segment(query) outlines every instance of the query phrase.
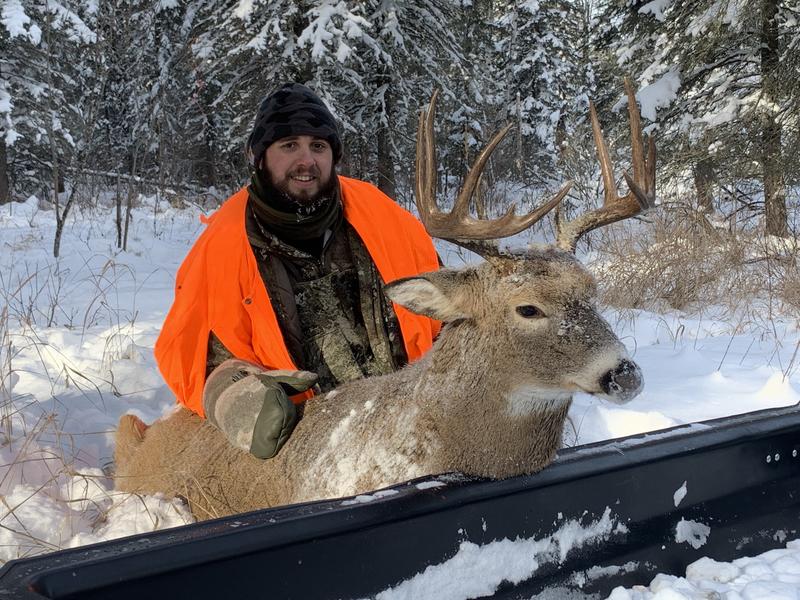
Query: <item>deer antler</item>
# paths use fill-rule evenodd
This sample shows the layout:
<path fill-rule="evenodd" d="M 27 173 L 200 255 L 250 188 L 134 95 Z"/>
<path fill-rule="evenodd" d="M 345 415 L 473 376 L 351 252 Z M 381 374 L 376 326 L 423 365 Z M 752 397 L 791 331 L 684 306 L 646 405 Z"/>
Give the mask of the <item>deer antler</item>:
<path fill-rule="evenodd" d="M 645 159 L 640 116 L 633 88 L 629 79 L 625 78 L 624 83 L 628 101 L 632 146 L 633 178 L 627 172 L 623 173 L 630 191 L 624 196 L 619 196 L 615 182 L 611 160 L 594 105 L 590 101 L 590 114 L 605 193 L 602 207 L 578 217 L 567 223 L 559 223 L 556 243 L 560 248 L 574 252 L 577 242 L 582 235 L 592 230 L 636 215 L 642 211 L 655 205 L 655 166 L 656 152 L 654 140 L 648 136 L 648 153 Z"/>
<path fill-rule="evenodd" d="M 438 89 L 433 93 L 428 110 L 421 111 L 417 137 L 415 199 L 420 217 L 429 235 L 453 242 L 484 255 L 497 253 L 496 248 L 484 241 L 512 236 L 528 228 L 540 220 L 562 200 L 571 187 L 571 182 L 566 182 L 555 195 L 528 215 L 520 216 L 515 215 L 515 205 L 511 206 L 504 216 L 493 220 L 478 220 L 469 215 L 469 204 L 490 155 L 511 128 L 511 124 L 507 125 L 497 133 L 479 155 L 467 176 L 450 213 L 444 213 L 439 210 L 436 200 L 436 185 L 437 181 L 434 124 L 435 107 L 438 96 Z"/>

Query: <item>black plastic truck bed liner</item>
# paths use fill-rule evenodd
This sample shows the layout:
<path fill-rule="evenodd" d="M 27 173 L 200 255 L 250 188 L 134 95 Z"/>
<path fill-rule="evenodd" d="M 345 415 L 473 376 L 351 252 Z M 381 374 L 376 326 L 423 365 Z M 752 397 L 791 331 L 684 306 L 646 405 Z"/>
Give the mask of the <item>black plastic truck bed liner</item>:
<path fill-rule="evenodd" d="M 451 476 L 412 481 L 371 496 L 275 508 L 10 562 L 0 570 L 0 599 L 135 598 L 368 598 L 401 584 L 415 590 L 413 597 L 463 597 L 494 592 L 496 598 L 602 598 L 618 585 L 648 584 L 655 572 L 683 573 L 687 565 L 702 556 L 728 560 L 782 546 L 800 530 L 800 411 L 795 407 L 756 412 L 562 451 L 556 462 L 539 474 L 492 482 Z M 508 558 L 516 553 L 528 562 L 527 570 Z M 469 582 L 483 577 L 485 586 L 470 590 Z M 444 578 L 452 584 L 440 590 Z"/>

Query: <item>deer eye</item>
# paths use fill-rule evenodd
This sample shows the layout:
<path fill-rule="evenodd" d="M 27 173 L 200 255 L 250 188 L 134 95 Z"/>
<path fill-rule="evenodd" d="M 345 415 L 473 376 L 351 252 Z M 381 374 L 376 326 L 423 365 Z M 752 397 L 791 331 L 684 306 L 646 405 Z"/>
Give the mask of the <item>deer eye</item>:
<path fill-rule="evenodd" d="M 546 316 L 539 308 L 533 305 L 524 305 L 516 307 L 516 313 L 525 318 L 542 318 Z"/>

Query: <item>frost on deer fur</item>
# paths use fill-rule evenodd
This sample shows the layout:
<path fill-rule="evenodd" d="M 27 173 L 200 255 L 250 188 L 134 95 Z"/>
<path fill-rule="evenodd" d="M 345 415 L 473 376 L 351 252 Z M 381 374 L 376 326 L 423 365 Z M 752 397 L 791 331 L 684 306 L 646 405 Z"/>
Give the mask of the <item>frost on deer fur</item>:
<path fill-rule="evenodd" d="M 360 412 L 353 409 L 336 427 L 331 434 L 325 452 L 313 463 L 312 470 L 316 475 L 300 493 L 300 498 L 312 500 L 318 497 L 319 480 L 324 481 L 327 495 L 331 497 L 349 496 L 358 486 L 358 482 L 370 477 L 375 482 L 373 487 L 378 488 L 387 486 L 400 481 L 416 478 L 426 474 L 418 466 L 409 462 L 403 452 L 416 445 L 417 441 L 414 433 L 417 411 L 413 410 L 403 411 L 396 409 L 390 411 L 390 418 L 394 422 L 400 437 L 404 442 L 397 446 L 392 446 L 375 437 L 366 440 L 362 437 L 349 431 L 356 420 L 362 424 L 369 420 L 374 408 L 374 401 L 370 400 L 364 403 L 365 410 Z M 329 461 L 328 456 L 336 456 L 337 460 Z"/>
<path fill-rule="evenodd" d="M 338 423 L 330 435 L 329 439 L 328 448 L 337 448 L 346 438 L 351 422 L 356 415 L 356 411 L 352 409 L 347 416 Z"/>

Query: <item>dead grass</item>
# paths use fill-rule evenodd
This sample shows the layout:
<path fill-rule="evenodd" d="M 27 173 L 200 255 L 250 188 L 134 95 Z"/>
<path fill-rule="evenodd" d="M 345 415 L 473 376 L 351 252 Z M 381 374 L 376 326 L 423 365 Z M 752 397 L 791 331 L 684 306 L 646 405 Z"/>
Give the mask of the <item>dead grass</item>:
<path fill-rule="evenodd" d="M 650 222 L 631 226 L 615 227 L 599 234 L 593 245 L 603 249 L 593 266 L 601 286 L 601 301 L 609 306 L 622 309 L 640 309 L 660 312 L 672 310 L 692 314 L 701 314 L 711 306 L 727 310 L 730 323 L 735 324 L 757 317 L 757 321 L 768 321 L 779 315 L 792 318 L 800 318 L 800 273 L 797 244 L 792 241 L 771 239 L 752 231 L 732 232 L 714 225 L 701 213 L 674 211 L 659 211 L 650 217 Z"/>
<path fill-rule="evenodd" d="M 11 356 L 12 350 L 8 326 L 9 322 L 7 305 L 4 305 L 0 314 L 0 447 L 9 444 L 13 435 L 12 424 L 12 416 L 14 409 L 12 402 L 12 394 L 11 390 L 13 386 L 12 377 L 15 377 L 11 363 Z"/>

